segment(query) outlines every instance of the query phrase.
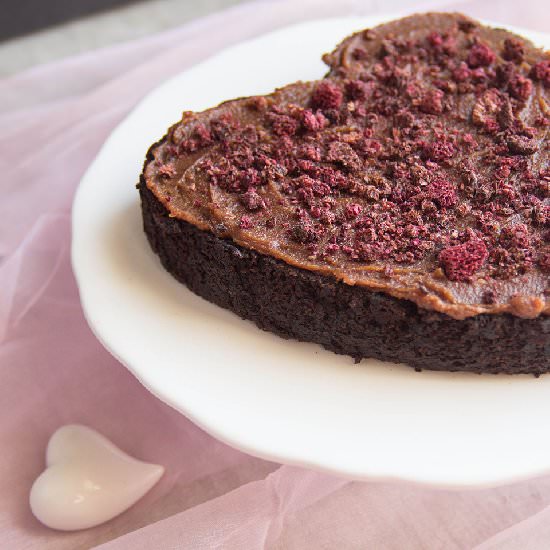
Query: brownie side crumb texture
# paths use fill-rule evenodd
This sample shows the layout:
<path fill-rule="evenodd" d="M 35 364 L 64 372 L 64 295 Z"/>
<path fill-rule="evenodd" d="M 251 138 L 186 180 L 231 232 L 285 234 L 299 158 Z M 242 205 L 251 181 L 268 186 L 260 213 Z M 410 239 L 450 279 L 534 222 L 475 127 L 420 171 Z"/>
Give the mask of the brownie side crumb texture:
<path fill-rule="evenodd" d="M 142 175 L 139 187 L 145 232 L 151 245 L 167 271 L 196 294 L 253 322 L 260 328 L 283 337 L 317 343 L 334 352 L 351 356 L 357 360 L 369 358 L 408 364 L 418 370 L 466 371 L 480 373 L 530 373 L 536 375 L 550 371 L 550 317 L 542 316 L 535 319 L 524 319 L 509 314 L 493 315 L 480 315 L 463 320 L 456 320 L 444 314 L 422 309 L 411 301 L 398 299 L 363 287 L 347 285 L 329 277 L 293 267 L 281 261 L 245 248 L 181 220 L 169 217 L 168 212 L 147 187 Z"/>

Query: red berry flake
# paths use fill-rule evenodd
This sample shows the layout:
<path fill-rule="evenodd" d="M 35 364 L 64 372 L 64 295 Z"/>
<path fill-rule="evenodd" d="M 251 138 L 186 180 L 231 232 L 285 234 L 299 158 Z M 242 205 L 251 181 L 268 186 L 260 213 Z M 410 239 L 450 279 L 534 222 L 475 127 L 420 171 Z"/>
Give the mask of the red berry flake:
<path fill-rule="evenodd" d="M 205 147 L 211 144 L 213 140 L 211 133 L 204 124 L 198 124 L 195 128 L 194 132 L 194 136 L 197 142 L 200 147 Z"/>
<path fill-rule="evenodd" d="M 314 108 L 324 110 L 337 109 L 341 106 L 343 98 L 342 90 L 339 87 L 328 81 L 323 81 L 317 85 L 312 95 L 312 105 Z"/>
<path fill-rule="evenodd" d="M 430 45 L 434 47 L 438 47 L 442 45 L 443 43 L 443 37 L 438 32 L 434 31 L 428 35 L 428 41 Z"/>
<path fill-rule="evenodd" d="M 496 57 L 494 52 L 485 44 L 478 42 L 472 46 L 467 58 L 467 63 L 471 68 L 475 68 L 489 65 L 494 62 Z"/>
<path fill-rule="evenodd" d="M 242 203 L 248 210 L 253 211 L 265 208 L 265 203 L 261 196 L 260 196 L 253 187 L 245 193 L 241 195 L 240 199 Z"/>
<path fill-rule="evenodd" d="M 243 215 L 240 220 L 239 228 L 244 229 L 249 229 L 253 227 L 254 225 L 250 217 L 245 215 Z"/>
<path fill-rule="evenodd" d="M 506 39 L 504 42 L 504 46 L 502 55 L 505 60 L 509 61 L 513 61 L 517 63 L 521 63 L 523 59 L 525 51 L 523 43 L 521 41 L 511 38 L 513 39 Z"/>
<path fill-rule="evenodd" d="M 306 130 L 315 132 L 322 129 L 328 125 L 328 121 L 324 115 L 319 111 L 315 114 L 309 109 L 304 109 L 301 114 L 301 118 L 302 124 Z"/>
<path fill-rule="evenodd" d="M 279 114 L 275 114 L 270 117 L 272 122 L 273 130 L 277 135 L 282 136 L 292 136 L 297 132 L 299 125 L 298 121 L 291 117 L 287 115 Z"/>
<path fill-rule="evenodd" d="M 350 219 L 354 219 L 360 214 L 362 210 L 362 206 L 356 203 L 350 203 L 352 204 L 347 204 L 345 208 L 345 212 L 346 218 Z"/>
<path fill-rule="evenodd" d="M 443 100 L 444 94 L 441 90 L 437 89 L 433 89 L 428 91 L 422 96 L 420 106 L 420 110 L 425 113 L 437 115 L 443 113 Z"/>
<path fill-rule="evenodd" d="M 546 60 L 539 62 L 533 66 L 530 72 L 530 76 L 535 80 L 543 83 L 545 87 L 550 87 L 550 60 Z"/>
<path fill-rule="evenodd" d="M 367 98 L 372 88 L 366 83 L 360 80 L 351 80 L 346 83 L 345 88 L 346 96 L 352 100 L 363 101 Z"/>
<path fill-rule="evenodd" d="M 452 158 L 455 154 L 456 149 L 453 143 L 445 139 L 444 139 L 427 144 L 424 148 L 426 157 L 431 160 L 438 162 L 444 161 Z"/>
<path fill-rule="evenodd" d="M 461 62 L 459 66 L 454 69 L 452 73 L 453 79 L 457 82 L 463 82 L 467 80 L 471 77 L 471 71 L 465 63 Z"/>
<path fill-rule="evenodd" d="M 443 268 L 448 279 L 452 281 L 469 281 L 474 274 L 481 268 L 488 256 L 488 251 L 484 242 L 478 239 L 474 239 L 462 244 L 448 247 L 442 250 L 439 255 L 439 263 Z"/>
<path fill-rule="evenodd" d="M 435 201 L 440 206 L 445 208 L 454 206 L 458 201 L 455 189 L 452 183 L 443 179 L 435 179 L 428 187 L 428 193 L 431 199 Z"/>
<path fill-rule="evenodd" d="M 532 90 L 532 82 L 531 80 L 520 75 L 515 75 L 510 81 L 508 88 L 510 95 L 516 99 L 523 101 L 527 100 L 531 94 Z"/>

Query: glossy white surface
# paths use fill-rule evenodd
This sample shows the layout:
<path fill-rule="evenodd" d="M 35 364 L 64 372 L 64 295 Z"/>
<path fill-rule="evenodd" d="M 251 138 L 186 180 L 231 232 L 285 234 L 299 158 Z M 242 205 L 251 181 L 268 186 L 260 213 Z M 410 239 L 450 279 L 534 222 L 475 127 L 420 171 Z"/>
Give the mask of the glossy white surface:
<path fill-rule="evenodd" d="M 136 184 L 146 150 L 184 110 L 202 110 L 227 98 L 266 92 L 297 79 L 315 79 L 326 71 L 319 58 L 349 32 L 376 24 L 381 20 L 348 18 L 313 22 L 284 29 L 225 51 L 159 87 L 116 129 L 84 177 L 76 197 L 73 212 L 73 264 L 88 322 L 102 343 L 158 397 L 182 412 L 213 435 L 246 452 L 278 461 L 322 469 L 357 478 L 391 478 L 447 486 L 473 486 L 498 484 L 550 471 L 550 440 L 546 435 L 550 406 L 550 378 L 487 376 L 425 372 L 418 374 L 408 367 L 365 360 L 357 367 L 349 358 L 337 356 L 315 345 L 282 340 L 193 295 L 164 271 L 148 245 L 142 231 Z M 550 47 L 550 36 L 526 32 L 536 43 Z"/>
<path fill-rule="evenodd" d="M 164 470 L 162 466 L 142 462 L 126 454 L 101 434 L 87 427 L 79 425 L 67 425 L 58 429 L 49 440 L 46 453 L 46 468 L 35 481 L 30 491 L 30 506 L 37 519 L 47 526 L 59 530 L 75 530 L 89 528 L 108 521 L 126 510 L 146 494 L 157 482 L 163 474 Z"/>

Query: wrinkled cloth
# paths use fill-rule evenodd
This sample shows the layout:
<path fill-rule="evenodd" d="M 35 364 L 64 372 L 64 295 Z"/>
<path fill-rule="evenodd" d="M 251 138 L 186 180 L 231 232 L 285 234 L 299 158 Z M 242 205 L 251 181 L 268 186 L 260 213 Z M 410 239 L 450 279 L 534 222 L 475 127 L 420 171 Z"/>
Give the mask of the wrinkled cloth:
<path fill-rule="evenodd" d="M 70 264 L 70 208 L 76 185 L 107 136 L 144 95 L 164 79 L 195 64 L 227 46 L 290 23 L 329 16 L 434 9 L 458 10 L 478 17 L 544 31 L 550 28 L 550 14 L 545 1 L 422 2 L 390 1 L 279 0 L 244 4 L 161 34 L 34 69 L 0 81 L 0 167 L 1 171 L 0 234 L 0 547 L 12 549 L 180 549 L 415 549 L 541 550 L 550 548 L 550 478 L 535 479 L 496 489 L 449 491 L 396 482 L 353 482 L 335 476 L 257 459 L 223 445 L 147 392 L 139 382 L 98 343 L 85 322 Z M 44 469 L 44 450 L 51 433 L 65 423 L 82 423 L 98 430 L 136 458 L 165 465 L 166 473 L 157 486 L 131 509 L 104 525 L 74 533 L 60 533 L 42 526 L 29 512 L 28 493 L 34 479 Z"/>

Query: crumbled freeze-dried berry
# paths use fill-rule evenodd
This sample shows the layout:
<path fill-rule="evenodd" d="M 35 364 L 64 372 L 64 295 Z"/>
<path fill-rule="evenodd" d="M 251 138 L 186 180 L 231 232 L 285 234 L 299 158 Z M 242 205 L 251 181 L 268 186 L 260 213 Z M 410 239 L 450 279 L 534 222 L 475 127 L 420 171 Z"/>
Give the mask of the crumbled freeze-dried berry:
<path fill-rule="evenodd" d="M 452 281 L 469 281 L 474 274 L 482 267 L 488 256 L 488 251 L 484 242 L 480 240 L 470 240 L 465 243 L 445 248 L 439 253 L 439 262 L 443 269 L 448 279 Z"/>
<path fill-rule="evenodd" d="M 192 136 L 197 140 L 199 147 L 205 147 L 212 144 L 213 140 L 212 135 L 209 129 L 205 125 L 201 123 L 196 126 Z"/>
<path fill-rule="evenodd" d="M 463 82 L 467 80 L 471 77 L 471 71 L 465 62 L 461 62 L 458 67 L 457 67 L 452 71 L 452 75 L 453 79 L 457 82 Z"/>
<path fill-rule="evenodd" d="M 491 48 L 487 45 L 481 42 L 476 42 L 472 47 L 468 55 L 467 60 L 468 65 L 472 68 L 487 66 L 494 62 L 496 58 L 495 54 Z"/>
<path fill-rule="evenodd" d="M 313 92 L 311 102 L 313 108 L 324 110 L 339 109 L 343 100 L 343 94 L 341 89 L 336 85 L 328 81 L 321 81 L 316 87 Z"/>
<path fill-rule="evenodd" d="M 439 32 L 433 31 L 428 35 L 427 40 L 430 45 L 434 47 L 440 47 L 443 43 L 443 38 Z"/>
<path fill-rule="evenodd" d="M 437 115 L 443 113 L 443 102 L 444 94 L 441 90 L 437 89 L 433 89 L 428 91 L 422 96 L 420 104 L 420 110 L 425 113 Z"/>
<path fill-rule="evenodd" d="M 445 139 L 440 139 L 442 140 L 432 142 L 425 145 L 424 151 L 427 158 L 437 162 L 444 161 L 450 159 L 454 156 L 456 149 L 453 143 Z"/>
<path fill-rule="evenodd" d="M 322 112 L 313 113 L 310 109 L 304 109 L 301 114 L 301 120 L 302 124 L 306 130 L 314 132 L 321 130 L 327 126 L 329 122 L 323 114 Z"/>
<path fill-rule="evenodd" d="M 255 189 L 251 188 L 245 193 L 241 195 L 240 199 L 242 203 L 248 210 L 253 211 L 265 208 L 265 202 Z"/>
<path fill-rule="evenodd" d="M 450 207 L 455 205 L 458 200 L 455 189 L 452 183 L 443 179 L 436 179 L 428 186 L 427 190 L 430 197 L 433 200 L 442 207 Z"/>
<path fill-rule="evenodd" d="M 272 123 L 273 130 L 277 135 L 282 136 L 291 136 L 295 134 L 299 128 L 299 124 L 297 120 L 290 116 L 282 114 L 272 114 L 270 118 Z"/>
<path fill-rule="evenodd" d="M 523 101 L 527 100 L 531 94 L 532 90 L 532 82 L 530 79 L 526 78 L 521 75 L 516 75 L 511 79 L 509 83 L 508 88 L 510 95 L 516 99 Z"/>
<path fill-rule="evenodd" d="M 504 40 L 504 45 L 502 55 L 504 59 L 518 63 L 522 62 L 524 57 L 525 51 L 524 45 L 521 41 L 517 39 L 512 38 Z"/>
<path fill-rule="evenodd" d="M 242 229 L 250 229 L 255 225 L 249 216 L 243 215 L 240 219 L 239 227 Z"/>
<path fill-rule="evenodd" d="M 550 60 L 545 60 L 537 63 L 533 66 L 530 72 L 530 76 L 535 80 L 543 83 L 545 87 L 550 87 Z"/>
<path fill-rule="evenodd" d="M 361 213 L 363 208 L 360 204 L 354 203 L 350 203 L 352 204 L 347 204 L 345 208 L 345 214 L 348 219 L 354 219 Z"/>
<path fill-rule="evenodd" d="M 361 101 L 365 101 L 370 94 L 372 88 L 369 84 L 357 79 L 348 81 L 345 85 L 345 89 L 346 95 L 349 99 L 354 100 Z"/>

